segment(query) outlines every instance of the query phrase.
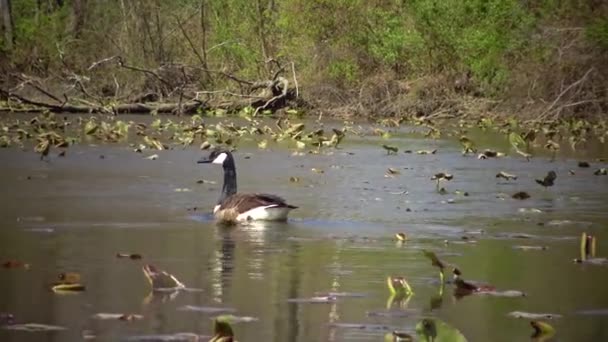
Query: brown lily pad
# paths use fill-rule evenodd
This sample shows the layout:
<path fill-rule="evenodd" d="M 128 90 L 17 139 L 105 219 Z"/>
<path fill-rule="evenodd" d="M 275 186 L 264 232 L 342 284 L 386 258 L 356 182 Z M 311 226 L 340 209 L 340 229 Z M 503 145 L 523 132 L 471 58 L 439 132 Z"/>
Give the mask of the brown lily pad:
<path fill-rule="evenodd" d="M 519 191 L 512 195 L 512 198 L 520 200 L 524 200 L 529 198 L 531 197 L 527 192 L 523 191 Z"/>
<path fill-rule="evenodd" d="M 141 254 L 133 253 L 135 254 L 123 253 L 117 253 L 116 256 L 118 258 L 128 258 L 134 260 L 139 260 L 143 258 Z"/>
<path fill-rule="evenodd" d="M 29 269 L 31 265 L 22 261 L 16 260 L 7 260 L 3 262 L 2 263 L 2 267 L 8 269 L 13 269 L 18 268 Z"/>

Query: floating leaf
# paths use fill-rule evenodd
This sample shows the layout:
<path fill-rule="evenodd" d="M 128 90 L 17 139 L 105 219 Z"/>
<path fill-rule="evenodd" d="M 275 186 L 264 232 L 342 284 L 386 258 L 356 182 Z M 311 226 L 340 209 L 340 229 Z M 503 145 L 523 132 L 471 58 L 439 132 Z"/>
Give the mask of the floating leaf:
<path fill-rule="evenodd" d="M 474 144 L 474 142 L 468 138 L 469 137 L 462 135 L 459 140 L 461 144 L 463 147 L 463 155 L 467 154 L 468 153 L 475 153 L 476 151 Z"/>
<path fill-rule="evenodd" d="M 185 305 L 180 307 L 176 310 L 183 311 L 189 311 L 210 314 L 227 313 L 236 312 L 236 309 L 227 307 L 219 307 L 201 306 L 189 305 Z"/>
<path fill-rule="evenodd" d="M 500 172 L 496 174 L 496 178 L 502 178 L 508 180 L 516 180 L 517 178 L 517 176 L 513 174 L 510 174 L 506 172 L 502 171 L 500 171 Z"/>
<path fill-rule="evenodd" d="M 393 277 L 389 276 L 387 279 L 387 285 L 392 296 L 409 296 L 413 294 L 413 292 L 410 286 L 404 277 Z"/>
<path fill-rule="evenodd" d="M 0 148 L 6 148 L 10 146 L 11 145 L 11 141 L 9 137 L 5 135 L 1 135 L 3 136 L 0 136 Z"/>
<path fill-rule="evenodd" d="M 291 176 L 290 178 L 289 176 L 289 181 L 292 183 L 296 183 L 300 181 L 300 178 L 299 177 Z"/>
<path fill-rule="evenodd" d="M 247 323 L 252 322 L 259 321 L 259 319 L 255 317 L 247 316 L 238 316 L 231 314 L 225 314 L 218 316 L 214 317 L 214 319 L 217 319 L 229 322 L 234 324 L 235 323 L 240 323 L 242 322 Z"/>
<path fill-rule="evenodd" d="M 62 284 L 58 284 L 51 287 L 52 291 L 57 293 L 66 292 L 80 292 L 85 291 L 86 287 L 84 285 L 76 283 L 64 283 Z"/>
<path fill-rule="evenodd" d="M 419 342 L 466 342 L 467 340 L 461 332 L 436 318 L 423 318 L 416 326 L 416 332 Z"/>
<path fill-rule="evenodd" d="M 49 154 L 50 148 L 50 141 L 48 140 L 42 140 L 35 146 L 34 151 L 41 154 L 41 160 L 46 156 Z"/>
<path fill-rule="evenodd" d="M 511 132 L 509 135 L 509 141 L 513 148 L 517 150 L 521 150 L 525 148 L 527 145 L 526 141 L 522 136 L 515 132 Z"/>
<path fill-rule="evenodd" d="M 525 251 L 542 250 L 548 250 L 548 247 L 546 246 L 540 246 L 522 245 L 517 245 L 512 247 L 513 249 Z"/>
<path fill-rule="evenodd" d="M 148 156 L 143 159 L 152 160 L 156 160 L 160 157 L 159 156 L 158 154 L 155 154 Z"/>
<path fill-rule="evenodd" d="M 529 198 L 531 197 L 527 192 L 523 191 L 519 191 L 512 195 L 512 198 L 520 200 L 524 200 Z"/>
<path fill-rule="evenodd" d="M 211 144 L 207 141 L 205 141 L 201 144 L 200 149 L 202 150 L 206 150 L 210 148 L 211 146 Z"/>
<path fill-rule="evenodd" d="M 92 319 L 103 320 L 118 320 L 127 321 L 140 320 L 144 318 L 142 315 L 136 314 L 114 313 L 97 313 L 91 316 Z"/>
<path fill-rule="evenodd" d="M 563 316 L 558 314 L 544 313 L 534 313 L 519 311 L 512 311 L 514 312 L 510 312 L 507 316 L 515 318 L 521 318 L 537 320 L 538 319 L 557 319 L 562 317 Z"/>
<path fill-rule="evenodd" d="M 59 283 L 64 284 L 76 284 L 80 282 L 81 281 L 81 277 L 79 273 L 73 272 L 63 272 L 58 275 Z"/>
<path fill-rule="evenodd" d="M 598 176 L 599 175 L 608 175 L 608 169 L 604 168 L 601 168 L 597 170 L 594 173 L 594 175 Z"/>
<path fill-rule="evenodd" d="M 117 258 L 129 258 L 133 260 L 138 260 L 142 259 L 142 255 L 140 254 L 118 253 L 116 255 Z"/>
<path fill-rule="evenodd" d="M 522 156 L 528 160 L 526 161 L 530 161 L 531 157 L 532 159 L 532 154 L 526 153 L 522 151 L 518 150 L 516 152 Z"/>
<path fill-rule="evenodd" d="M 23 324 L 15 324 L 2 326 L 3 329 L 12 330 L 32 332 L 55 331 L 66 330 L 67 328 L 60 326 L 51 325 L 35 323 L 27 323 Z"/>
<path fill-rule="evenodd" d="M 537 341 L 546 341 L 555 335 L 555 330 L 552 326 L 545 322 L 536 320 L 530 321 L 530 323 L 534 331 L 531 337 Z"/>
<path fill-rule="evenodd" d="M 437 149 L 432 149 L 434 150 L 420 150 L 416 151 L 416 154 L 423 155 L 435 154 L 437 151 Z"/>
<path fill-rule="evenodd" d="M 423 249 L 422 251 L 425 257 L 427 257 L 432 262 L 432 266 L 439 268 L 442 273 L 445 268 L 446 268 L 447 264 L 440 260 L 434 252 L 426 250 Z"/>
<path fill-rule="evenodd" d="M 97 131 L 99 127 L 95 121 L 93 120 L 89 120 L 85 125 L 85 129 L 84 127 L 85 133 L 87 135 L 92 135 Z"/>
<path fill-rule="evenodd" d="M 383 144 L 382 147 L 387 151 L 387 155 L 393 154 L 397 154 L 399 149 L 395 146 L 387 145 Z"/>
<path fill-rule="evenodd" d="M 400 174 L 400 171 L 397 169 L 390 167 L 386 171 L 388 175 L 396 175 Z"/>
<path fill-rule="evenodd" d="M 407 240 L 407 237 L 405 233 L 397 233 L 396 232 L 395 237 L 398 241 L 404 242 L 403 241 Z"/>
<path fill-rule="evenodd" d="M 437 181 L 441 180 L 445 180 L 449 181 L 453 179 L 453 175 L 451 174 L 440 172 L 441 173 L 436 173 L 435 175 L 431 177 L 431 180 L 437 180 Z"/>
<path fill-rule="evenodd" d="M 549 187 L 554 185 L 554 181 L 556 180 L 557 176 L 555 172 L 556 171 L 549 171 L 546 176 L 542 179 L 536 179 L 535 182 L 545 187 Z"/>
<path fill-rule="evenodd" d="M 30 268 L 30 264 L 17 260 L 8 260 L 3 262 L 2 263 L 2 267 L 5 268 L 9 269 L 16 268 L 21 268 L 28 269 Z"/>
<path fill-rule="evenodd" d="M 414 342 L 414 338 L 412 336 L 405 332 L 395 331 L 392 332 L 385 335 L 385 342 Z"/>
<path fill-rule="evenodd" d="M 577 165 L 579 166 L 577 167 L 584 168 L 589 168 L 590 166 L 590 164 L 588 162 L 584 161 L 579 161 Z"/>
<path fill-rule="evenodd" d="M 185 288 L 185 285 L 179 281 L 176 277 L 170 274 L 165 271 L 157 269 L 154 265 L 145 265 L 142 269 L 145 275 L 153 289 L 176 289 Z"/>
<path fill-rule="evenodd" d="M 314 303 L 322 304 L 333 303 L 337 301 L 337 297 L 336 296 L 332 296 L 326 295 L 328 296 L 317 296 L 306 298 L 289 298 L 287 301 L 291 303 L 309 303 L 316 304 Z"/>
<path fill-rule="evenodd" d="M 323 174 L 324 172 L 324 170 L 316 168 L 312 168 L 311 171 L 318 174 Z"/>
<path fill-rule="evenodd" d="M 144 141 L 148 146 L 148 147 L 157 149 L 158 150 L 164 150 L 165 148 L 163 144 L 157 139 L 159 138 L 146 136 L 144 137 Z"/>

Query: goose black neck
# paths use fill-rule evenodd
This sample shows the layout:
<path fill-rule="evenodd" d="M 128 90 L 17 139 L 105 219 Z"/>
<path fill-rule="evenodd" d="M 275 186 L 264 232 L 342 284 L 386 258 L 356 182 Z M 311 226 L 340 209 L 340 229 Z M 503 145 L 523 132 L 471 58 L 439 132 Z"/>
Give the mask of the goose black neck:
<path fill-rule="evenodd" d="M 236 168 L 233 160 L 230 158 L 225 161 L 223 165 L 224 173 L 224 179 L 223 186 L 220 198 L 218 203 L 222 203 L 226 198 L 236 193 L 237 189 Z"/>

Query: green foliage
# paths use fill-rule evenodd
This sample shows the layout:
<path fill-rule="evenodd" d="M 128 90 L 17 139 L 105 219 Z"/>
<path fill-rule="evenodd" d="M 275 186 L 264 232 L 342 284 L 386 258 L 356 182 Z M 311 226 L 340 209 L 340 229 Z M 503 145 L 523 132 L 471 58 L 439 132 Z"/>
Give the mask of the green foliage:
<path fill-rule="evenodd" d="M 422 34 L 433 70 L 469 70 L 480 80 L 488 86 L 494 88 L 499 88 L 504 85 L 508 77 L 508 66 L 506 58 L 518 49 L 524 47 L 534 18 L 522 8 L 520 2 L 515 0 L 447 0 L 443 1 L 423 0 L 411 1 L 411 9 L 418 29 Z"/>
<path fill-rule="evenodd" d="M 312 84 L 328 84 L 345 88 L 359 87 L 365 78 L 388 74 L 398 79 L 467 74 L 486 94 L 499 96 L 510 85 L 515 67 L 524 64 L 531 67 L 548 64 L 553 60 L 558 40 L 539 40 L 545 27 L 559 27 L 560 23 L 570 26 L 585 27 L 585 36 L 592 46 L 608 49 L 608 19 L 595 15 L 593 7 L 583 2 L 562 1 L 528 2 L 516 0 L 314 0 L 179 0 L 171 2 L 156 0 L 108 1 L 81 1 L 84 6 L 83 27 L 76 34 L 73 29 L 76 13 L 73 0 L 63 1 L 61 6 L 55 1 L 20 0 L 12 2 L 15 42 L 13 50 L 8 52 L 0 38 L 0 48 L 12 66 L 21 71 L 43 74 L 66 68 L 78 74 L 89 75 L 87 68 L 94 62 L 113 55 L 120 55 L 131 65 L 146 68 L 155 68 L 173 63 L 199 67 L 203 58 L 205 66 L 211 71 L 199 82 L 203 89 L 219 89 L 234 82 L 219 75 L 226 74 L 249 80 L 268 79 L 278 68 L 270 59 L 278 60 L 284 68 L 293 61 L 302 89 Z M 114 69 L 112 76 L 101 67 L 95 80 L 114 84 L 114 76 L 123 85 L 125 77 L 134 77 L 131 71 Z M 142 85 L 147 77 L 139 74 Z M 129 84 L 137 83 L 129 78 Z"/>
<path fill-rule="evenodd" d="M 598 46 L 604 50 L 608 50 L 608 18 L 604 17 L 595 19 L 586 29 L 586 35 L 588 40 L 594 45 Z"/>
<path fill-rule="evenodd" d="M 330 63 L 329 68 L 329 74 L 332 79 L 336 82 L 345 86 L 353 84 L 357 79 L 359 75 L 358 65 L 355 62 L 346 60 L 337 60 Z"/>

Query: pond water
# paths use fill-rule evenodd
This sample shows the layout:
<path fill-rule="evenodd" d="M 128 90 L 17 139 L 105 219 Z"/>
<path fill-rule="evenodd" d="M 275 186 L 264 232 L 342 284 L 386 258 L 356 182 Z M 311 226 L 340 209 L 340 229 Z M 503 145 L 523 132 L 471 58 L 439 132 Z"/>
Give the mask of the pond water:
<path fill-rule="evenodd" d="M 216 226 L 209 213 L 219 195 L 223 171 L 217 166 L 195 164 L 204 153 L 196 146 L 136 154 L 129 145 L 83 143 L 69 148 L 63 159 L 52 152 L 49 161 L 40 161 L 38 155 L 15 148 L 0 149 L 2 172 L 0 184 L 0 261 L 15 259 L 30 263 L 30 269 L 0 269 L 0 312 L 12 313 L 17 321 L 57 325 L 67 329 L 49 332 L 28 332 L 0 329 L 0 341 L 78 341 L 89 335 L 100 341 L 135 340 L 167 340 L 177 332 L 211 336 L 215 307 L 238 316 L 255 317 L 253 321 L 233 324 L 238 341 L 383 341 L 384 334 L 393 330 L 412 331 L 421 317 L 437 317 L 460 330 L 471 341 L 526 341 L 532 333 L 528 320 L 508 317 L 511 311 L 561 314 L 561 318 L 550 321 L 557 331 L 555 341 L 608 341 L 608 266 L 575 264 L 572 260 L 579 255 L 579 236 L 584 231 L 598 237 L 598 256 L 608 256 L 608 176 L 593 176 L 594 169 L 607 166 L 591 159 L 606 156 L 600 147 L 584 157 L 591 162 L 592 168 L 577 168 L 577 156 L 562 156 L 553 162 L 537 156 L 530 163 L 519 157 L 479 160 L 472 156 L 463 157 L 457 140 L 426 140 L 411 127 L 401 127 L 389 143 L 401 147 L 398 156 L 388 156 L 380 146 L 387 141 L 371 136 L 347 136 L 339 149 L 326 149 L 319 155 L 293 156 L 290 149 L 271 144 L 265 151 L 243 141 L 235 154 L 240 192 L 274 192 L 298 207 L 287 223 L 258 224 L 234 228 Z M 420 250 L 434 250 L 443 260 L 457 265 L 466 279 L 492 284 L 501 290 L 525 291 L 526 297 L 510 298 L 475 295 L 455 299 L 452 285 L 447 284 L 440 303 L 436 297 L 439 290 L 437 271 Z M 141 269 L 146 262 L 172 273 L 190 289 L 173 295 L 152 293 Z M 415 293 L 408 302 L 394 303 L 388 311 L 386 276 L 406 276 Z M 87 291 L 58 295 L 48 289 L 60 272 L 80 272 Z M 479 132 L 475 139 L 485 147 L 507 150 L 506 137 Z M 145 318 L 131 322 L 93 319 L 99 313 L 139 313 Z M 293 302 L 289 299 L 313 297 L 326 292 L 347 292 L 330 303 Z M 442 184 L 449 193 L 440 195 L 430 177 L 441 170 L 454 174 L 454 180 Z M 551 170 L 557 171 L 556 185 L 546 189 L 534 182 Z M 117 252 L 142 254 L 143 260 L 116 259 Z M 518 175 L 518 180 L 506 181 L 494 177 L 500 170 Z M 509 196 L 518 191 L 527 191 L 532 198 L 520 202 Z M 435 149 L 434 155 L 404 154 L 403 150 Z M 546 250 L 516 250 L 515 245 L 547 246 Z M 408 235 L 406 243 L 397 244 L 393 236 L 400 231 Z M 385 177 L 388 167 L 399 169 L 401 174 Z M 157 161 L 142 158 L 151 153 L 159 154 Z M 139 122 L 150 118 L 125 117 Z M 290 182 L 289 177 L 299 177 L 299 182 Z"/>

